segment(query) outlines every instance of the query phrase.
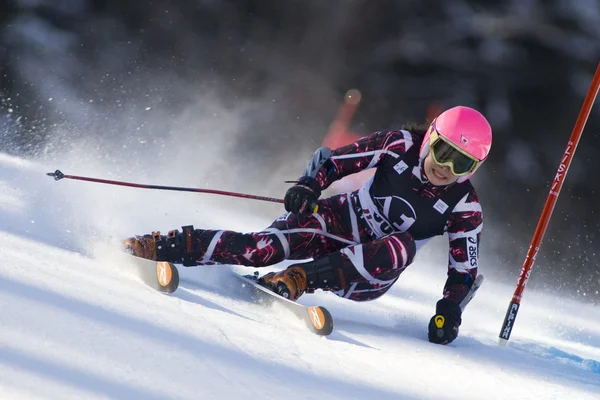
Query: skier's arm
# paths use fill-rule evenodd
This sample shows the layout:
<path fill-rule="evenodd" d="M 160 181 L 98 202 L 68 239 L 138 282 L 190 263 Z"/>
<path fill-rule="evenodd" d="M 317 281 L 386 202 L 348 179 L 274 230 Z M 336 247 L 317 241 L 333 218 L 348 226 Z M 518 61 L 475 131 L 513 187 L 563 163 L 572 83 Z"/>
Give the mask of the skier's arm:
<path fill-rule="evenodd" d="M 482 214 L 481 207 L 474 192 L 470 192 L 456 206 L 451 213 L 447 225 L 449 240 L 449 257 L 448 276 L 443 292 L 443 298 L 437 302 L 435 315 L 431 319 L 429 325 L 429 341 L 434 343 L 443 344 L 451 343 L 458 335 L 462 312 L 460 304 L 468 293 L 477 275 L 479 240 L 482 224 Z"/>
<path fill-rule="evenodd" d="M 332 183 L 348 175 L 359 172 L 363 170 L 380 166 L 389 163 L 395 164 L 403 157 L 405 153 L 413 144 L 413 139 L 410 133 L 406 131 L 379 131 L 361 138 L 349 145 L 333 150 L 328 160 L 322 164 L 314 176 L 323 190 L 330 186 Z"/>
<path fill-rule="evenodd" d="M 323 191 L 334 182 L 348 175 L 367 169 L 384 165 L 395 165 L 400 161 L 405 153 L 413 144 L 413 136 L 407 131 L 380 131 L 360 139 L 351 144 L 331 151 L 328 147 L 319 148 L 309 160 L 308 164 L 303 174 L 298 180 L 294 186 L 288 189 L 284 198 L 284 205 L 286 210 L 293 213 L 316 212 L 317 208 L 317 200 Z"/>
<path fill-rule="evenodd" d="M 472 191 L 458 203 L 450 215 L 447 225 L 447 229 L 449 241 L 449 254 L 448 277 L 444 289 L 443 297 L 458 305 L 465 298 L 477 275 L 480 238 L 483 222 L 482 209 L 475 192 Z"/>

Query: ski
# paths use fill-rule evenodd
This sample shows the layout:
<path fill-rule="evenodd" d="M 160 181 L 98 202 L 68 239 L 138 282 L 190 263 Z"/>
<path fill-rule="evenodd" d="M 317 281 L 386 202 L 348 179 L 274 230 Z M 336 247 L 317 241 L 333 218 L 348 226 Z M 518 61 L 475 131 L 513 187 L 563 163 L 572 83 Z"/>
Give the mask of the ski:
<path fill-rule="evenodd" d="M 159 262 L 132 256 L 133 263 L 137 266 L 138 274 L 142 281 L 149 286 L 160 292 L 169 294 L 173 292 L 178 288 L 179 282 L 179 274 L 176 266 L 169 262 Z"/>
<path fill-rule="evenodd" d="M 257 281 L 259 276 L 253 275 L 241 275 L 232 271 L 233 275 L 242 281 L 242 286 L 247 286 L 252 289 L 254 293 L 262 299 L 266 299 L 276 301 L 306 323 L 311 332 L 321 336 L 326 336 L 332 333 L 333 329 L 333 317 L 327 309 L 321 306 L 306 306 L 287 299 L 281 296 L 269 289 L 261 285 Z"/>
<path fill-rule="evenodd" d="M 479 274 L 476 278 L 467 295 L 460 304 L 461 311 L 465 312 L 464 311 L 464 310 L 471 300 L 472 300 L 480 286 L 481 286 L 484 280 L 484 276 Z"/>

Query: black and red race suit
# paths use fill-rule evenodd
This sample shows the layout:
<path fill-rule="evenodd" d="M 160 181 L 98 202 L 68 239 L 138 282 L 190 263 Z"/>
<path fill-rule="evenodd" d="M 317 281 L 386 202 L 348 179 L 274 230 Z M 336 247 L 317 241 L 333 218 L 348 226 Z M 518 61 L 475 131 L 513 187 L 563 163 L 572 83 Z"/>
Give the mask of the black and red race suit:
<path fill-rule="evenodd" d="M 401 130 L 397 131 L 380 131 L 332 151 L 328 161 L 313 173 L 323 190 L 345 176 L 370 168 L 377 168 L 374 176 L 361 189 L 319 200 L 317 213 L 284 214 L 261 232 L 244 233 L 220 230 L 195 230 L 197 259 L 199 264 L 233 264 L 257 267 L 272 265 L 285 260 L 304 260 L 328 255 L 339 262 L 346 278 L 344 287 L 335 292 L 340 296 L 360 301 L 377 298 L 387 291 L 413 259 L 417 250 L 433 237 L 447 233 L 449 240 L 448 278 L 444 290 L 444 296 L 458 303 L 464 298 L 477 274 L 480 234 L 482 227 L 482 210 L 471 181 L 443 186 L 433 186 L 424 174 L 419 152 L 424 135 Z"/>

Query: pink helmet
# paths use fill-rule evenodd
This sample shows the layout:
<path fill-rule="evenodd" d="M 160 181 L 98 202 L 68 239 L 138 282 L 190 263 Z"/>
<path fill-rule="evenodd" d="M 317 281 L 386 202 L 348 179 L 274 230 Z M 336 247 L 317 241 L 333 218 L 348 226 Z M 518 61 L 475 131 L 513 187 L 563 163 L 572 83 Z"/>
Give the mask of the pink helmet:
<path fill-rule="evenodd" d="M 491 127 L 485 117 L 475 109 L 463 106 L 458 106 L 447 110 L 440 114 L 431 124 L 424 138 L 420 151 L 420 156 L 422 160 L 427 156 L 430 150 L 430 136 L 434 129 L 438 135 L 458 149 L 463 153 L 478 161 L 469 175 L 459 177 L 458 182 L 463 182 L 469 179 L 487 157 L 491 148 L 492 138 L 492 132 Z"/>

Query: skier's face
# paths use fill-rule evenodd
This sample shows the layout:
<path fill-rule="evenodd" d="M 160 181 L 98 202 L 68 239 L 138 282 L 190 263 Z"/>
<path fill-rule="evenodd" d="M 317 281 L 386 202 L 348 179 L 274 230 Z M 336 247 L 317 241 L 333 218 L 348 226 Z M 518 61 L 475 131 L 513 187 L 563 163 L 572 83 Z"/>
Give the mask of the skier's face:
<path fill-rule="evenodd" d="M 431 155 L 430 152 L 424 160 L 424 171 L 431 184 L 438 186 L 448 185 L 457 181 L 459 177 L 452 173 L 449 167 L 436 164 Z"/>

